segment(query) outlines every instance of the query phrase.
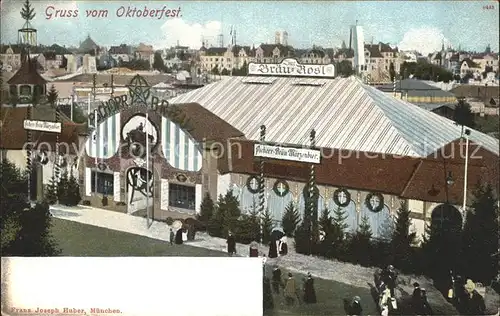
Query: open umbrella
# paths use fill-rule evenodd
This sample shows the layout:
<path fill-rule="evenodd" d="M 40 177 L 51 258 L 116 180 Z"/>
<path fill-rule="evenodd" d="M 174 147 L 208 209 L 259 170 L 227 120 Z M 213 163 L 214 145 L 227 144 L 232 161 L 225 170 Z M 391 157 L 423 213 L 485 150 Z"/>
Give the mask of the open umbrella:
<path fill-rule="evenodd" d="M 279 228 L 275 229 L 274 229 L 271 234 L 271 238 L 275 240 L 279 240 L 280 239 L 285 235 L 283 231 Z"/>

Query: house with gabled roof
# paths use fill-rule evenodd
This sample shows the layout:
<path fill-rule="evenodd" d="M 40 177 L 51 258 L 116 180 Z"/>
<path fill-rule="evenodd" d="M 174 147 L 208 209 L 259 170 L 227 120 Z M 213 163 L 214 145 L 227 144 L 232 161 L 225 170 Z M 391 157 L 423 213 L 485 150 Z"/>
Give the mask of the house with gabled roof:
<path fill-rule="evenodd" d="M 477 78 L 481 76 L 481 72 L 485 70 L 482 70 L 480 65 L 475 63 L 472 59 L 468 58 L 464 58 L 460 63 L 460 75 L 462 78 L 466 76 L 464 75 L 470 74 Z"/>

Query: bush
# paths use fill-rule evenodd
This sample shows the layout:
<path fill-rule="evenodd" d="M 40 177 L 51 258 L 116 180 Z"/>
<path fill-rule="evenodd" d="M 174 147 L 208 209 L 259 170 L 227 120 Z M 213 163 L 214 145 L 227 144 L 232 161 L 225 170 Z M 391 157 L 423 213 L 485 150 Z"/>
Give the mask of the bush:
<path fill-rule="evenodd" d="M 298 223 L 300 223 L 300 215 L 293 201 L 289 201 L 291 202 L 286 206 L 282 219 L 282 224 L 284 232 L 287 237 L 293 237 L 295 231 L 297 227 Z"/>
<path fill-rule="evenodd" d="M 108 198 L 105 194 L 102 198 L 102 206 L 107 206 L 108 204 Z"/>
<path fill-rule="evenodd" d="M 167 217 L 165 221 L 167 225 L 171 226 L 172 225 L 174 221 L 171 217 Z"/>
<path fill-rule="evenodd" d="M 91 206 L 91 202 L 88 200 L 84 200 L 82 203 L 82 205 L 87 206 Z"/>
<path fill-rule="evenodd" d="M 194 224 L 190 224 L 187 223 L 183 224 L 183 229 L 187 230 L 187 235 L 188 241 L 193 241 L 195 238 L 196 232 L 196 228 Z"/>
<path fill-rule="evenodd" d="M 198 220 L 194 218 L 188 218 L 184 221 L 186 225 L 191 225 L 197 231 L 201 231 L 206 229 L 206 228 L 205 224 Z"/>
<path fill-rule="evenodd" d="M 59 202 L 60 203 L 67 206 L 75 206 L 79 204 L 81 200 L 80 190 L 78 182 L 72 173 L 68 179 L 68 174 L 66 171 L 61 177 L 58 183 L 57 193 Z"/>
<path fill-rule="evenodd" d="M 244 244 L 249 244 L 253 241 L 259 240 L 260 231 L 260 227 L 258 218 L 254 213 L 250 215 L 243 215 L 238 219 L 237 223 L 233 232 L 236 242 Z"/>
<path fill-rule="evenodd" d="M 318 246 L 314 244 L 311 239 L 310 228 L 305 225 L 302 222 L 297 228 L 295 232 L 295 249 L 297 253 L 309 255 L 310 254 L 321 253 L 321 250 L 318 251 Z"/>
<path fill-rule="evenodd" d="M 116 206 L 124 206 L 128 205 L 124 202 L 120 201 L 121 202 L 116 202 Z"/>

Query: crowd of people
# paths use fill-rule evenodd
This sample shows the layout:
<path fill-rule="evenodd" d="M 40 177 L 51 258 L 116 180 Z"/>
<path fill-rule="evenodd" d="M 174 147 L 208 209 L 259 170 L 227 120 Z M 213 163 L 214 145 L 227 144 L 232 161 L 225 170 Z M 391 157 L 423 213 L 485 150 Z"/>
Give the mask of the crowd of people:
<path fill-rule="evenodd" d="M 282 277 L 281 269 L 276 265 L 273 270 L 271 281 L 264 273 L 263 288 L 264 298 L 268 297 L 269 299 L 264 299 L 264 308 L 268 309 L 273 308 L 272 294 L 283 295 L 286 305 L 292 306 L 298 303 L 313 304 L 317 302 L 314 280 L 310 272 L 304 279 L 301 289 L 298 288 L 297 283 L 292 273 L 288 273 L 286 278 Z M 451 271 L 448 286 L 448 299 L 458 307 L 463 315 L 484 315 L 485 309 L 485 303 L 483 298 L 476 289 L 475 283 L 471 279 L 464 280 L 460 275 L 454 275 Z M 390 265 L 379 273 L 375 273 L 375 284 L 379 295 L 378 306 L 382 316 L 395 315 L 399 314 L 398 303 L 396 299 L 397 274 L 394 266 Z M 287 255 L 288 251 L 287 237 L 278 234 L 272 236 L 269 246 L 269 250 L 267 255 L 259 253 L 259 246 L 257 242 L 252 242 L 249 247 L 249 257 L 258 257 L 262 255 L 264 266 L 267 259 Z M 432 311 L 427 299 L 427 294 L 425 289 L 416 281 L 413 285 L 413 292 L 411 298 L 411 309 L 415 315 L 424 316 L 432 315 Z M 346 311 L 349 315 L 362 315 L 362 309 L 360 296 L 356 296 L 347 304 Z M 175 233 L 171 227 L 170 232 L 170 244 L 182 244 L 187 238 L 187 232 L 179 228 Z M 234 256 L 237 252 L 235 236 L 229 231 L 226 242 L 229 256 Z"/>
<path fill-rule="evenodd" d="M 448 287 L 448 298 L 451 302 L 455 304 L 462 314 L 469 315 L 484 315 L 486 309 L 485 302 L 483 297 L 477 290 L 476 284 L 470 279 L 466 280 L 459 275 L 455 275 L 452 270 L 450 272 Z"/>

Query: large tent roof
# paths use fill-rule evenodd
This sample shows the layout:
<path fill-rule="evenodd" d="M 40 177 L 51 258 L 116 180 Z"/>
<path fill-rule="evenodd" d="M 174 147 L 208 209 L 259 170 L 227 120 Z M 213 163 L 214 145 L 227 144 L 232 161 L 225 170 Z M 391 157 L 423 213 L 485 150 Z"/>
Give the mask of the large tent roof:
<path fill-rule="evenodd" d="M 328 79 L 270 77 L 230 77 L 171 99 L 171 103 L 198 103 L 245 134 L 248 139 L 259 140 L 259 127 L 263 124 L 267 126 L 266 141 L 287 144 L 308 144 L 310 130 L 314 128 L 316 132 L 316 146 L 320 147 L 418 157 L 426 157 L 461 137 L 461 128 L 452 121 L 407 102 L 391 97 L 376 89 L 364 84 L 356 77 Z M 477 131 L 472 131 L 470 139 L 494 154 L 499 155 L 499 143 L 497 139 Z"/>

